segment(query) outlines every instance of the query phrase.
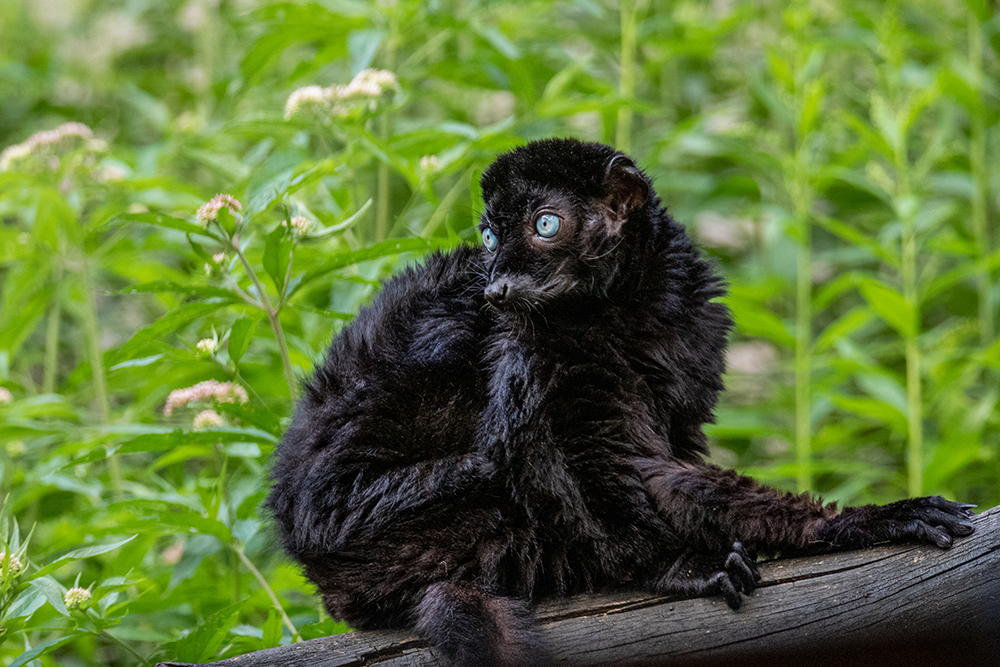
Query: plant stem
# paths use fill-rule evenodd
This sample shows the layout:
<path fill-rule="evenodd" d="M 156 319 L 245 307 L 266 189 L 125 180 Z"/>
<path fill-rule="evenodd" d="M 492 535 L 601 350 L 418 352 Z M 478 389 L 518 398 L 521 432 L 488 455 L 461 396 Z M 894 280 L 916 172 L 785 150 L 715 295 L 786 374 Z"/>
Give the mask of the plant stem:
<path fill-rule="evenodd" d="M 388 237 L 389 229 L 390 181 L 389 164 L 380 161 L 377 173 L 376 234 L 376 241 L 382 241 Z M 385 62 L 385 68 L 391 71 L 395 67 L 396 45 L 399 28 L 398 13 L 399 9 L 396 2 L 392 2 L 386 9 L 389 17 L 389 33 L 386 40 Z M 384 146 L 388 146 L 388 141 L 391 134 L 391 119 L 388 111 L 382 113 L 379 122 L 379 132 L 381 141 Z"/>
<path fill-rule="evenodd" d="M 284 378 L 289 388 L 290 394 L 293 401 L 298 398 L 298 383 L 296 379 L 291 365 L 288 347 L 279 318 L 279 312 L 268 307 L 265 311 L 277 341 L 282 362 Z"/>
<path fill-rule="evenodd" d="M 100 347 L 100 329 L 96 312 L 95 296 L 89 260 L 85 252 L 81 248 L 81 276 L 84 298 L 82 313 L 87 337 L 87 344 L 95 392 L 98 404 L 101 425 L 107 425 L 110 421 L 110 407 L 106 379 L 103 364 L 103 357 Z M 108 458 L 113 490 L 116 498 L 122 498 L 122 475 L 117 454 L 112 454 Z"/>
<path fill-rule="evenodd" d="M 812 312 L 811 292 L 812 288 L 811 243 L 811 226 L 808 214 L 808 203 L 805 199 L 808 194 L 808 186 L 802 182 L 805 177 L 797 167 L 795 176 L 798 187 L 795 199 L 795 221 L 801 235 L 797 251 L 795 368 L 795 439 L 797 479 L 798 492 L 805 492 L 813 487 L 811 460 L 811 358 L 812 332 L 811 328 Z"/>
<path fill-rule="evenodd" d="M 284 378 L 289 388 L 290 394 L 293 401 L 298 398 L 298 385 L 291 364 L 287 344 L 279 318 L 280 308 L 273 308 L 267 295 L 266 291 L 246 257 L 241 248 L 239 236 L 235 235 L 230 241 L 230 245 L 236 253 L 256 288 L 258 293 L 258 297 L 277 341 L 282 362 Z"/>
<path fill-rule="evenodd" d="M 98 629 L 97 634 L 106 638 L 125 650 L 147 667 L 151 667 L 149 661 L 143 657 L 126 643 L 110 634 L 106 630 Z M 83 613 L 98 627 L 97 623 L 100 619 L 93 610 L 88 609 Z"/>
<path fill-rule="evenodd" d="M 377 176 L 376 232 L 376 241 L 381 241 L 387 238 L 388 233 L 390 172 L 387 163 L 380 162 L 378 167 Z M 380 135 L 383 141 L 387 141 L 389 133 L 387 116 L 383 115 L 380 121 Z"/>
<path fill-rule="evenodd" d="M 786 176 L 786 185 L 791 195 L 795 225 L 799 235 L 796 262 L 795 410 L 795 441 L 797 490 L 801 493 L 810 490 L 813 486 L 811 435 L 812 408 L 811 403 L 812 303 L 812 240 L 810 212 L 813 193 L 809 178 L 809 136 L 811 128 L 805 125 L 803 114 L 805 81 L 799 81 L 797 75 L 793 84 L 794 121 L 793 125 L 792 148 L 794 152 L 791 177 Z M 806 40 L 803 34 L 804 21 L 796 21 L 793 28 L 795 40 L 793 63 L 794 70 L 797 74 L 803 65 Z"/>
<path fill-rule="evenodd" d="M 984 111 L 982 107 L 983 60 L 982 28 L 975 12 L 968 10 L 969 59 L 974 91 L 978 103 L 971 117 L 970 156 L 970 168 L 973 184 L 971 222 L 978 258 L 982 260 L 990 254 L 990 243 L 987 219 L 987 203 L 986 140 Z M 989 270 L 985 268 L 977 275 L 977 282 L 980 342 L 984 347 L 992 343 L 994 333 L 993 310 L 991 294 L 991 278 Z"/>
<path fill-rule="evenodd" d="M 151 663 L 146 659 L 141 656 L 138 652 L 133 649 L 126 643 L 107 632 L 102 630 L 100 635 L 109 639 L 135 657 L 143 665 L 147 667 L 151 667 Z"/>
<path fill-rule="evenodd" d="M 905 349 L 907 400 L 907 470 L 908 492 L 911 497 L 921 495 L 923 486 L 923 440 L 922 415 L 921 358 L 918 339 L 921 317 L 917 281 L 917 242 L 914 216 L 915 206 L 911 200 L 912 194 L 906 132 L 903 130 L 895 157 L 898 185 L 896 210 L 902 226 L 901 269 L 904 299 L 910 314 L 910 328 L 904 335 Z"/>
<path fill-rule="evenodd" d="M 269 597 L 273 606 L 280 614 L 285 625 L 290 631 L 293 637 L 293 641 L 297 642 L 301 640 L 300 635 L 288 616 L 273 590 L 269 585 L 264 577 L 252 562 L 246 555 L 242 547 L 237 544 L 231 544 L 232 547 L 240 559 L 257 580 Z"/>
<path fill-rule="evenodd" d="M 44 373 L 43 378 L 43 392 L 49 394 L 55 391 L 58 372 L 59 333 L 61 321 L 61 288 L 63 273 L 61 257 L 56 257 L 53 268 L 53 281 L 56 287 L 52 305 L 48 318 L 45 341 Z"/>
<path fill-rule="evenodd" d="M 433 233 L 445 218 L 451 209 L 454 202 L 466 189 L 471 170 L 463 173 L 463 174 L 441 200 L 434 212 L 431 216 L 419 235 L 424 238 L 430 238 Z"/>
<path fill-rule="evenodd" d="M 638 6 L 643 0 L 620 0 L 621 43 L 620 64 L 620 79 L 619 96 L 622 104 L 619 108 L 617 114 L 615 147 L 624 152 L 629 152 L 632 129 L 633 112 L 631 106 L 635 96 L 636 68 L 637 18 Z"/>

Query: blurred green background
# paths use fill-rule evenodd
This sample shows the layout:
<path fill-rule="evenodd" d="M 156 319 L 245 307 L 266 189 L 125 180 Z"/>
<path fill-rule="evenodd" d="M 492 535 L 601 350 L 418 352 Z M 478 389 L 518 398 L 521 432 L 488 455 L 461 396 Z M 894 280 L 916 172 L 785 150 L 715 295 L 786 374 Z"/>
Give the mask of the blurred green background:
<path fill-rule="evenodd" d="M 433 248 L 477 241 L 478 175 L 499 151 L 533 138 L 566 135 L 609 143 L 636 156 L 676 218 L 687 226 L 728 279 L 738 327 L 729 354 L 728 388 L 711 433 L 714 459 L 787 489 L 809 490 L 844 503 L 885 502 L 909 495 L 939 494 L 988 507 L 1000 503 L 1000 247 L 997 227 L 1000 187 L 1000 22 L 997 3 L 979 1 L 577 0 L 504 3 L 480 1 L 6 0 L 0 6 L 0 274 L 0 662 L 8 665 L 136 665 L 162 660 L 206 661 L 346 629 L 325 616 L 305 580 L 281 554 L 261 512 L 268 462 L 298 386 L 338 330 L 396 268 Z M 230 193 L 240 204 L 201 209 L 217 193 Z"/>

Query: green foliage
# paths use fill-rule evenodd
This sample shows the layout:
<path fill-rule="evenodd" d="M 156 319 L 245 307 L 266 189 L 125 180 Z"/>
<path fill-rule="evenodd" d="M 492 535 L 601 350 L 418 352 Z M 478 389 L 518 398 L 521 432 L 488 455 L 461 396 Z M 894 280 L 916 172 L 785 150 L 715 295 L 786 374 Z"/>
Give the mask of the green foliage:
<path fill-rule="evenodd" d="M 882 502 L 910 494 L 939 493 L 989 507 L 1000 501 L 1000 388 L 998 197 L 1000 193 L 1000 31 L 995 2 L 959 0 L 806 2 L 594 1 L 494 3 L 452 1 L 67 3 L 14 1 L 0 4 L 0 146 L 0 227 L 0 645 L 0 662 L 15 665 L 136 665 L 162 660 L 207 661 L 348 629 L 325 616 L 302 574 L 281 556 L 262 512 L 268 462 L 300 386 L 332 338 L 394 270 L 433 249 L 475 240 L 479 174 L 497 152 L 530 138 L 560 134 L 614 143 L 636 155 L 674 214 L 699 240 L 729 279 L 736 322 L 727 392 L 711 430 L 714 458 L 783 487 L 814 490 L 842 502 Z"/>

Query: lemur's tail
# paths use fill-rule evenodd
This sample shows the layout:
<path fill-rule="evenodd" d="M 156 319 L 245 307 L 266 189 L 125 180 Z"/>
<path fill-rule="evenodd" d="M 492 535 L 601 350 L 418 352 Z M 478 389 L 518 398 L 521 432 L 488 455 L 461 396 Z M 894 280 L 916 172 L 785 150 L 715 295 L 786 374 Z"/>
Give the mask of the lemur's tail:
<path fill-rule="evenodd" d="M 491 596 L 478 587 L 447 582 L 439 582 L 428 587 L 418 607 L 416 628 L 419 634 L 439 650 L 457 667 L 525 667 L 529 665 L 546 665 L 549 661 L 533 611 L 528 603 L 517 599 Z"/>

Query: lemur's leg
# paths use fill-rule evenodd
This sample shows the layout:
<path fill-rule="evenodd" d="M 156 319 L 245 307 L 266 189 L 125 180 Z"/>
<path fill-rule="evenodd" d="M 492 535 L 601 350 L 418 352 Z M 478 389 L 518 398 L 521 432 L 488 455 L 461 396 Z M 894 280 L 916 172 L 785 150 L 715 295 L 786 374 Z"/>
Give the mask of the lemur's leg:
<path fill-rule="evenodd" d="M 650 588 L 658 594 L 678 594 L 690 597 L 721 595 L 732 609 L 740 609 L 743 594 L 751 594 L 761 578 L 753 555 L 747 552 L 740 542 L 733 543 L 729 552 L 707 552 L 688 548 L 657 580 L 650 582 Z"/>
<path fill-rule="evenodd" d="M 883 506 L 868 505 L 837 510 L 835 504 L 824 505 L 807 494 L 798 495 L 780 492 L 734 472 L 708 465 L 673 462 L 652 462 L 643 468 L 644 479 L 660 510 L 684 538 L 713 552 L 728 551 L 733 542 L 740 542 L 751 552 L 812 553 L 869 546 L 880 542 L 914 539 L 933 543 L 947 549 L 955 537 L 967 535 L 974 531 L 970 519 L 972 506 L 935 497 L 906 499 Z"/>

